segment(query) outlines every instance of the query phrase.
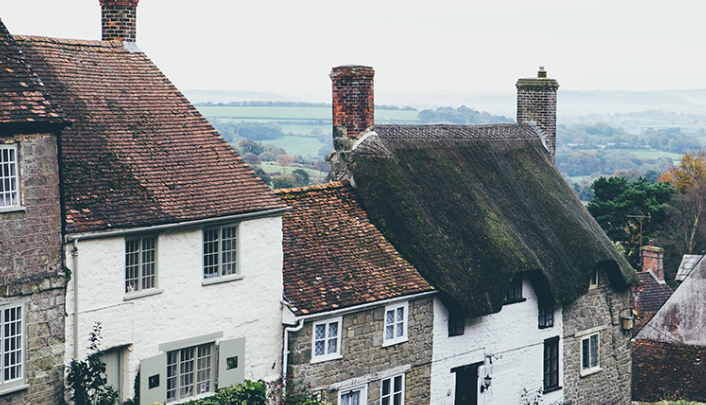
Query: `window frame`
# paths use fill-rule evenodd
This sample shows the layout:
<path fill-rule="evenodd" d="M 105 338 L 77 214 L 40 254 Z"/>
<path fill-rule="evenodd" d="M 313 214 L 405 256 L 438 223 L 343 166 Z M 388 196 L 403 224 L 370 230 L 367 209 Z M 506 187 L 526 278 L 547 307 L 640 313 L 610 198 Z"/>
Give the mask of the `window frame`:
<path fill-rule="evenodd" d="M 166 352 L 166 364 L 165 379 L 167 396 L 166 403 L 182 402 L 188 398 L 193 399 L 213 394 L 216 390 L 215 384 L 217 371 L 216 362 L 217 357 L 216 350 L 216 346 L 214 342 L 210 342 L 173 350 Z M 182 390 L 184 389 L 183 376 L 191 376 L 191 382 L 187 384 L 192 387 L 192 395 L 183 396 Z M 206 370 L 206 368 L 199 368 L 202 361 L 208 361 L 208 380 L 199 380 L 202 370 Z M 186 364 L 186 362 L 191 362 L 191 370 L 184 372 L 181 364 Z M 192 357 L 184 361 L 183 357 L 184 353 L 187 353 L 192 352 Z M 208 353 L 201 355 L 201 349 L 208 350 Z M 174 391 L 174 397 L 170 399 L 170 391 Z M 172 381 L 176 382 L 176 386 L 169 387 Z M 203 390 L 203 383 L 207 384 L 206 391 Z M 176 374 L 169 376 L 172 371 L 176 371 Z M 171 363 L 173 357 L 177 363 Z"/>
<path fill-rule="evenodd" d="M 397 403 L 404 405 L 405 401 L 405 374 L 398 374 L 381 380 L 380 389 L 380 405 L 392 405 Z M 395 388 L 395 379 L 401 378 L 401 390 L 396 392 Z M 384 389 L 385 381 L 389 381 L 390 386 L 391 390 L 388 394 L 385 394 Z M 396 395 L 399 395 L 401 399 L 397 402 L 394 401 Z"/>
<path fill-rule="evenodd" d="M 206 285 L 242 279 L 240 255 L 240 230 L 241 228 L 240 223 L 229 223 L 216 226 L 208 227 L 202 229 L 202 285 Z M 234 236 L 226 239 L 231 240 L 234 247 L 226 252 L 223 248 L 224 239 L 223 235 L 223 231 L 229 229 L 234 229 Z M 207 240 L 207 233 L 218 230 L 218 237 L 217 241 L 218 251 L 208 251 L 208 244 L 213 244 L 215 240 Z M 234 268 L 227 274 L 223 274 L 224 261 Z M 212 261 L 207 264 L 207 257 L 214 257 L 214 252 L 217 259 L 215 266 Z M 229 254 L 233 256 L 232 260 L 225 261 L 223 258 L 224 254 Z M 207 272 L 207 269 L 214 267 L 216 266 L 215 272 Z"/>
<path fill-rule="evenodd" d="M 20 159 L 19 147 L 18 143 L 0 143 L 0 187 L 3 191 L 0 191 L 0 212 L 5 211 L 13 211 L 23 208 L 21 188 Z M 6 195 L 12 203 L 13 195 L 17 203 L 5 205 L 5 199 Z M 11 186 L 11 191 L 5 191 L 5 184 L 7 183 Z M 6 164 L 9 169 L 9 173 L 5 172 Z M 6 150 L 7 154 L 8 161 L 5 161 Z M 14 155 L 14 160 L 11 160 L 10 155 Z M 14 189 L 12 189 L 13 182 L 14 180 Z M 14 173 L 11 172 L 14 168 Z"/>
<path fill-rule="evenodd" d="M 595 331 L 581 336 L 579 341 L 580 349 L 580 376 L 587 376 L 601 371 L 601 359 L 600 336 L 600 331 Z M 591 364 L 593 359 L 595 359 L 595 365 Z M 595 346 L 592 344 L 594 339 L 595 337 Z M 588 351 L 588 359 L 586 356 Z"/>
<path fill-rule="evenodd" d="M 318 321 L 312 323 L 312 335 L 311 358 L 310 363 L 316 363 L 338 359 L 342 358 L 341 350 L 342 346 L 342 317 L 337 317 Z M 329 346 L 328 343 L 333 337 L 328 335 L 330 329 L 330 325 L 336 323 L 337 323 L 336 350 L 333 352 L 316 355 L 316 345 L 317 341 L 321 341 L 322 339 L 317 339 L 316 332 L 317 326 L 324 325 L 324 331 L 326 335 L 323 339 L 325 352 Z"/>
<path fill-rule="evenodd" d="M 387 305 L 385 308 L 383 319 L 383 347 L 390 346 L 408 341 L 409 302 L 404 300 L 404 302 L 395 304 Z M 393 320 L 392 324 L 388 324 L 388 313 L 393 311 Z M 388 339 L 387 335 L 388 327 L 392 326 L 392 337 Z M 402 320 L 398 320 L 399 309 L 403 310 Z M 399 329 L 401 329 L 402 334 L 398 333 Z"/>
<path fill-rule="evenodd" d="M 459 336 L 463 335 L 465 332 L 465 316 L 456 312 L 452 311 L 448 311 L 448 321 L 447 319 L 448 327 L 448 337 Z"/>
<path fill-rule="evenodd" d="M 598 271 L 599 270 L 595 269 L 592 274 L 591 278 L 589 280 L 589 290 L 598 289 L 599 279 Z"/>
<path fill-rule="evenodd" d="M 132 297 L 150 295 L 161 292 L 159 288 L 159 239 L 158 235 L 144 235 L 140 236 L 125 238 L 125 273 L 124 286 L 126 297 Z M 146 278 L 145 273 L 145 260 L 144 262 L 145 250 L 144 243 L 149 240 L 153 240 L 153 261 L 149 263 L 153 266 L 153 274 L 147 277 L 154 277 L 153 287 L 143 288 L 144 283 Z M 128 267 L 137 266 L 137 278 L 135 280 L 137 284 L 137 289 L 132 291 L 128 291 L 128 284 L 131 279 L 127 276 L 129 271 Z M 137 251 L 128 252 L 128 244 L 137 241 L 139 246 Z M 137 264 L 128 264 L 128 255 L 137 253 Z"/>
<path fill-rule="evenodd" d="M 2 364 L 0 364 L 0 395 L 28 388 L 27 380 L 27 361 L 26 357 L 27 353 L 27 328 L 26 324 L 27 314 L 27 307 L 26 303 L 27 299 L 0 299 L 0 359 L 2 359 Z M 5 334 L 7 321 L 6 318 L 8 310 L 21 310 L 19 317 L 12 322 L 19 323 L 16 327 L 16 333 L 12 336 L 16 338 L 15 344 L 19 343 L 19 350 L 15 350 L 15 359 L 20 360 L 12 365 L 14 367 L 19 367 L 19 376 L 5 380 L 7 371 L 4 363 L 5 357 L 5 341 L 8 337 Z"/>
<path fill-rule="evenodd" d="M 555 337 L 549 338 L 544 340 L 543 361 L 543 393 L 546 393 L 562 389 L 560 382 L 560 373 L 559 362 L 561 354 L 560 347 L 560 340 L 559 335 Z M 551 348 L 555 349 L 555 355 L 551 352 Z M 552 381 L 552 376 L 555 380 L 555 382 Z M 548 349 L 549 351 L 549 357 L 548 354 Z"/>
<path fill-rule="evenodd" d="M 522 302 L 526 302 L 526 298 L 523 295 L 523 285 L 524 279 L 521 273 L 518 273 L 514 275 L 510 285 L 507 290 L 504 302 L 504 305 Z"/>
<path fill-rule="evenodd" d="M 539 298 L 538 301 L 538 329 L 545 329 L 550 328 L 554 326 L 554 318 L 555 304 L 552 299 L 546 298 Z"/>
<path fill-rule="evenodd" d="M 368 401 L 368 396 L 367 394 L 368 388 L 367 384 L 365 385 L 354 386 L 349 388 L 343 389 L 339 389 L 338 394 L 338 404 L 341 405 L 343 404 L 343 396 L 352 392 L 356 392 L 356 391 L 360 392 L 359 397 L 360 395 L 359 404 L 357 405 L 367 405 Z"/>

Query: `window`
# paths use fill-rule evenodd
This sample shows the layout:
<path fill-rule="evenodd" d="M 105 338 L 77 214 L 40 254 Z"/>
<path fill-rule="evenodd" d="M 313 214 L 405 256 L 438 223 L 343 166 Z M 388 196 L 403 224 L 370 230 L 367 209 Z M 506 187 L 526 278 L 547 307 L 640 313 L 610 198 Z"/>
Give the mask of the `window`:
<path fill-rule="evenodd" d="M 5 208 L 16 207 L 20 205 L 19 181 L 18 158 L 17 145 L 11 144 L 9 145 L 0 145 L 0 208 Z"/>
<path fill-rule="evenodd" d="M 399 375 L 394 377 L 382 380 L 381 391 L 381 405 L 404 405 L 404 375 Z"/>
<path fill-rule="evenodd" d="M 464 315 L 455 312 L 449 311 L 448 318 L 448 337 L 463 335 L 465 327 L 465 319 Z"/>
<path fill-rule="evenodd" d="M 406 301 L 405 303 L 386 307 L 385 312 L 385 320 L 384 339 L 383 346 L 391 345 L 403 342 L 407 340 L 407 328 L 408 304 Z"/>
<path fill-rule="evenodd" d="M 513 279 L 507 293 L 506 298 L 504 303 L 507 304 L 519 302 L 522 302 L 526 300 L 522 295 L 522 289 L 523 279 L 521 274 L 516 274 Z"/>
<path fill-rule="evenodd" d="M 336 318 L 336 319 L 319 322 L 314 323 L 313 328 L 312 357 L 312 362 L 317 362 L 340 358 L 341 340 L 341 334 L 342 318 Z"/>
<path fill-rule="evenodd" d="M 24 327 L 24 305 L 16 305 L 6 306 L 0 310 L 0 387 L 0 391 L 11 389 L 24 384 L 24 359 L 25 355 L 24 350 L 25 338 Z"/>
<path fill-rule="evenodd" d="M 539 306 L 539 313 L 538 326 L 540 329 L 544 328 L 548 328 L 553 326 L 554 316 L 554 303 L 552 299 L 548 298 L 540 298 L 538 308 Z"/>
<path fill-rule="evenodd" d="M 554 337 L 544 341 L 544 356 L 543 354 L 544 364 L 543 387 L 545 393 L 560 389 L 559 382 L 559 337 Z"/>
<path fill-rule="evenodd" d="M 339 398 L 338 405 L 367 405 L 367 386 L 363 386 L 339 391 Z"/>
<path fill-rule="evenodd" d="M 217 228 L 207 229 L 203 231 L 203 245 L 204 277 L 206 279 L 237 274 L 236 257 L 237 234 L 238 226 L 226 226 Z"/>
<path fill-rule="evenodd" d="M 195 347 L 191 347 L 179 350 L 173 351 L 167 353 L 167 402 L 173 402 L 194 396 L 207 393 L 214 391 L 213 377 L 214 373 L 213 369 L 215 348 L 213 344 L 204 344 Z"/>
<path fill-rule="evenodd" d="M 588 335 L 581 338 L 581 376 L 591 374 L 600 370 L 600 344 L 599 333 L 593 333 L 595 334 Z"/>
<path fill-rule="evenodd" d="M 598 287 L 598 271 L 596 270 L 594 270 L 589 282 L 589 289 L 594 289 Z"/>
<path fill-rule="evenodd" d="M 129 293 L 156 288 L 156 251 L 157 237 L 146 237 L 135 239 L 126 239 L 125 244 L 125 292 Z"/>

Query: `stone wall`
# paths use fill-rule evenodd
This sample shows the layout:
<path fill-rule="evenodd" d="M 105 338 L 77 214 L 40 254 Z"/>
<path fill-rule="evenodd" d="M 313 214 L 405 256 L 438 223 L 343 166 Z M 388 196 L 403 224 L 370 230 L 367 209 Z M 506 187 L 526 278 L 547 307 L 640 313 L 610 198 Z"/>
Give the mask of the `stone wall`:
<path fill-rule="evenodd" d="M 557 92 L 559 85 L 555 79 L 546 79 L 546 72 L 543 73 L 545 77 L 539 78 L 531 78 L 519 79 L 516 85 L 518 93 L 517 96 L 517 123 L 535 122 L 538 129 L 546 136 L 546 140 L 552 161 L 555 161 L 556 149 L 556 108 Z M 543 71 L 539 71 L 541 76 Z"/>
<path fill-rule="evenodd" d="M 564 399 L 574 404 L 629 404 L 631 396 L 631 333 L 621 330 L 620 319 L 621 309 L 625 316 L 629 305 L 629 289 L 618 290 L 608 285 L 604 272 L 599 272 L 598 288 L 593 289 L 569 305 L 565 305 L 563 313 L 564 337 L 563 351 L 564 357 Z M 581 337 L 575 334 L 591 329 L 598 329 L 600 344 L 600 371 L 581 377 Z"/>
<path fill-rule="evenodd" d="M 3 284 L 0 295 L 4 301 L 12 305 L 24 303 L 25 365 L 24 369 L 26 385 L 15 391 L 3 393 L 0 384 L 0 404 L 57 404 L 63 396 L 64 378 L 64 314 L 65 282 L 61 251 L 61 224 L 56 136 L 50 134 L 38 135 L 19 135 L 12 138 L 3 138 L 2 141 L 18 144 L 22 209 L 0 212 L 0 274 Z"/>
<path fill-rule="evenodd" d="M 338 389 L 347 386 L 358 386 L 367 384 L 368 404 L 379 403 L 381 390 L 381 379 L 391 377 L 390 370 L 405 370 L 405 404 L 429 404 L 432 347 L 433 305 L 432 298 L 420 298 L 409 303 L 408 333 L 409 341 L 386 347 L 382 346 L 383 338 L 385 306 L 364 310 L 343 316 L 341 359 L 310 364 L 311 358 L 313 322 L 307 321 L 299 332 L 290 334 L 288 373 L 297 381 L 302 379 L 315 390 L 321 390 L 324 399 L 332 404 L 338 404 Z"/>

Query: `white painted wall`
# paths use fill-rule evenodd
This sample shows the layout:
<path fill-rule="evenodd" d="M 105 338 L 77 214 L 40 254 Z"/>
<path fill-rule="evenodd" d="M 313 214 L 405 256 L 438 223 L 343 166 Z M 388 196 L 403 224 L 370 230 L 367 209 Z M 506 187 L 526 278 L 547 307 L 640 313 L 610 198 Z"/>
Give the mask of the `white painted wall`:
<path fill-rule="evenodd" d="M 246 337 L 245 378 L 273 380 L 279 376 L 282 347 L 281 305 L 282 291 L 282 233 L 281 217 L 241 221 L 238 237 L 238 258 L 243 279 L 217 284 L 203 286 L 202 229 L 178 230 L 160 233 L 158 240 L 158 288 L 164 291 L 159 294 L 125 301 L 125 237 L 116 237 L 79 241 L 79 272 L 78 276 L 79 306 L 79 358 L 85 358 L 89 334 L 96 322 L 102 322 L 102 349 L 128 345 L 123 362 L 122 392 L 132 396 L 134 379 L 139 369 L 141 360 L 159 354 L 158 344 L 223 331 L 222 340 Z M 66 363 L 73 357 L 74 299 L 75 277 L 68 285 L 66 308 Z M 74 272 L 71 253 L 72 245 L 66 244 L 66 263 Z"/>
<path fill-rule="evenodd" d="M 531 393 L 543 387 L 543 360 L 544 340 L 550 338 L 562 335 L 562 317 L 560 305 L 555 311 L 553 328 L 538 329 L 538 306 L 537 297 L 529 281 L 525 278 L 523 282 L 523 296 L 527 301 L 505 305 L 499 313 L 466 320 L 464 335 L 448 337 L 448 311 L 438 298 L 434 298 L 434 335 L 431 383 L 431 403 L 437 405 L 453 405 L 455 397 L 455 375 L 450 369 L 485 361 L 485 365 L 479 368 L 478 404 L 519 404 L 524 387 Z M 542 399 L 546 405 L 563 399 L 563 389 L 545 394 Z M 487 374 L 493 378 L 490 389 L 480 394 L 480 383 Z M 563 347 L 563 339 L 559 341 L 559 380 L 561 386 L 563 379 L 562 355 Z M 486 355 L 492 355 L 492 365 L 488 362 Z"/>

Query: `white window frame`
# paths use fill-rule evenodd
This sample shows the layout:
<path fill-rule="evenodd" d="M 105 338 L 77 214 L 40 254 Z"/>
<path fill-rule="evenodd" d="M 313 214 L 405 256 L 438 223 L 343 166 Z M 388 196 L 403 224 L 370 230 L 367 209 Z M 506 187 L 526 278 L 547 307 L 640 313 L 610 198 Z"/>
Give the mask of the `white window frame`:
<path fill-rule="evenodd" d="M 383 347 L 397 344 L 408 341 L 408 329 L 409 307 L 409 301 L 404 301 L 406 302 L 386 306 L 385 309 L 383 323 Z M 401 321 L 399 318 L 399 311 L 401 308 L 403 312 Z M 392 337 L 388 337 L 388 331 L 392 330 Z M 391 312 L 393 317 L 391 324 L 389 316 Z"/>
<path fill-rule="evenodd" d="M 367 405 L 368 401 L 368 397 L 367 393 L 368 389 L 367 383 L 366 385 L 356 386 L 344 389 L 340 389 L 338 392 L 338 405 L 346 405 L 342 400 L 344 396 L 353 392 L 359 392 L 359 403 L 356 405 Z M 352 405 L 349 402 L 348 405 Z"/>
<path fill-rule="evenodd" d="M 315 363 L 333 360 L 342 358 L 341 350 L 342 342 L 342 317 L 338 317 L 319 321 L 313 323 L 312 328 L 312 338 L 311 359 L 311 363 Z M 324 354 L 316 355 L 316 346 L 317 342 L 323 342 L 324 348 Z M 323 326 L 325 335 L 323 338 L 317 339 L 316 331 L 319 326 Z M 337 324 L 337 336 L 332 336 L 329 335 L 331 324 Z M 335 351 L 329 351 L 331 339 L 336 339 L 336 347 Z"/>
<path fill-rule="evenodd" d="M 27 345 L 26 324 L 26 299 L 0 299 L 0 361 L 0 394 L 3 394 L 28 388 L 28 384 L 26 384 L 26 349 Z M 11 367 L 6 367 L 5 358 L 6 354 L 9 354 L 9 359 L 13 362 Z M 5 351 L 6 344 L 10 344 L 11 350 L 6 353 Z M 11 334 L 6 334 L 6 325 L 10 325 L 9 330 Z M 8 319 L 8 315 L 17 317 L 14 319 Z M 13 357 L 10 353 L 15 353 Z M 19 310 L 19 316 L 16 315 Z M 12 326 L 14 323 L 14 331 Z"/>
<path fill-rule="evenodd" d="M 10 144 L 0 144 L 0 211 L 10 210 L 14 210 L 22 207 L 21 196 L 20 170 L 19 157 L 19 148 L 15 142 Z"/>
<path fill-rule="evenodd" d="M 188 347 L 167 352 L 167 368 L 166 373 L 167 395 L 167 403 L 178 402 L 189 398 L 193 399 L 209 395 L 215 392 L 216 372 L 216 347 L 214 343 L 206 343 L 200 345 Z M 183 391 L 188 388 L 192 389 L 190 395 Z M 173 397 L 169 397 L 171 391 L 173 391 Z M 208 378 L 205 378 L 204 373 L 208 373 Z M 188 383 L 183 383 L 186 378 Z M 190 357 L 185 359 L 185 355 Z"/>
<path fill-rule="evenodd" d="M 401 405 L 404 405 L 405 401 L 405 374 L 399 374 L 394 376 L 387 378 L 381 380 L 381 388 L 380 405 L 392 405 L 398 403 L 393 400 L 398 394 L 401 401 L 397 402 Z M 401 387 L 399 391 L 395 390 L 395 381 L 397 378 L 401 378 Z M 390 390 L 386 395 L 384 391 L 384 386 L 386 381 L 388 381 Z"/>
<path fill-rule="evenodd" d="M 204 228 L 202 232 L 202 252 L 203 264 L 202 269 L 203 281 L 202 285 L 224 282 L 243 278 L 240 269 L 239 251 L 240 237 L 240 226 L 237 222 L 214 227 Z M 218 240 L 206 240 L 211 235 L 208 233 L 218 231 Z M 227 230 L 234 231 L 234 235 L 228 237 L 224 240 L 223 232 Z M 224 248 L 224 242 L 229 244 L 228 249 Z"/>
<path fill-rule="evenodd" d="M 581 336 L 579 341 L 580 349 L 580 376 L 587 376 L 601 371 L 601 348 L 600 331 L 594 331 L 596 332 L 587 333 Z M 586 357 L 585 343 L 587 345 L 589 358 L 587 360 Z M 588 367 L 584 366 L 584 361 L 588 361 Z M 591 365 L 593 357 L 595 360 L 595 364 Z M 595 347 L 591 342 L 595 340 Z"/>
<path fill-rule="evenodd" d="M 158 243 L 159 239 L 157 235 L 147 235 L 125 239 L 125 277 L 124 284 L 125 294 L 130 297 L 149 295 L 161 292 L 158 287 L 159 286 L 158 279 Z M 143 287 L 148 277 L 154 277 L 153 285 L 149 287 Z M 153 249 L 145 250 L 145 241 L 153 240 Z M 129 244 L 137 241 L 137 250 L 133 251 L 128 251 Z M 136 278 L 129 277 L 130 267 L 135 267 L 136 273 Z M 153 273 L 147 277 L 145 274 L 151 264 Z M 147 255 L 150 251 L 153 254 L 152 261 L 148 261 Z M 131 279 L 135 281 L 135 286 L 128 284 Z"/>

